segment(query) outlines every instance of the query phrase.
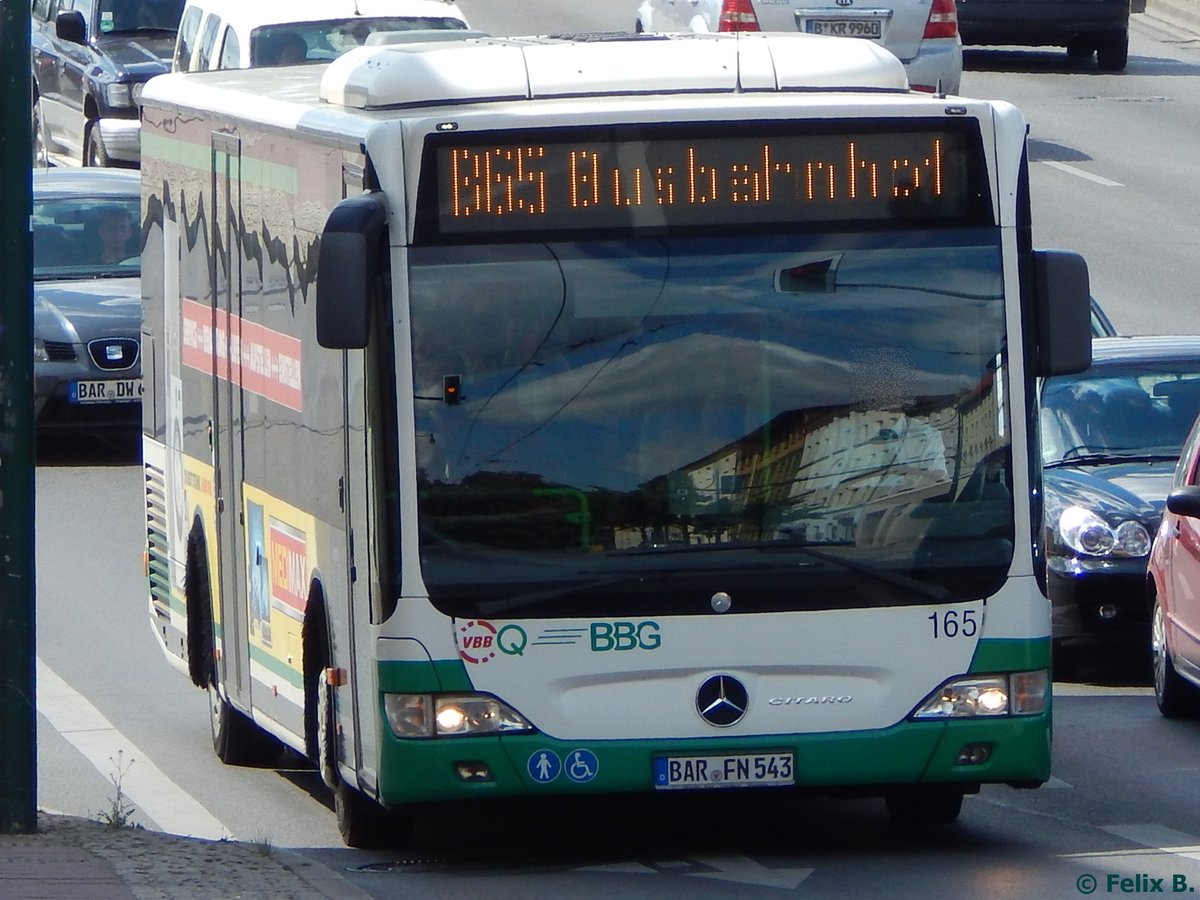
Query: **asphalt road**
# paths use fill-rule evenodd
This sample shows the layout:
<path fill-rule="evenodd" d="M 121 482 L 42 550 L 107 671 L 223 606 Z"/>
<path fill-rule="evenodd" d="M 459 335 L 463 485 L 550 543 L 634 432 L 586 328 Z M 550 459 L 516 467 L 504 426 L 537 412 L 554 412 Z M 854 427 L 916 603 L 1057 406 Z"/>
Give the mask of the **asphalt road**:
<path fill-rule="evenodd" d="M 44 459 L 38 473 L 38 652 L 47 670 L 67 685 L 65 714 L 79 715 L 81 696 L 104 726 L 87 732 L 39 721 L 39 800 L 47 807 L 89 816 L 110 809 L 119 786 L 137 821 L 159 826 L 177 816 L 236 836 L 296 848 L 336 868 L 375 898 L 544 895 L 760 896 L 787 889 L 813 896 L 1080 897 L 1094 877 L 1100 894 L 1121 893 L 1121 878 L 1162 878 L 1164 887 L 1200 885 L 1200 723 L 1167 722 L 1159 717 L 1136 668 L 1093 666 L 1086 675 L 1101 686 L 1065 688 L 1056 697 L 1055 780 L 1035 793 L 994 786 L 967 801 L 958 827 L 934 836 L 896 833 L 877 800 L 714 797 L 602 802 L 580 807 L 534 807 L 517 804 L 447 810 L 429 818 L 416 846 L 405 852 L 363 853 L 342 848 L 326 793 L 307 770 L 224 768 L 210 750 L 205 697 L 165 664 L 151 634 L 142 571 L 142 479 L 135 460 L 75 447 Z M 1090 261 L 1094 290 L 1120 328 L 1129 331 L 1200 331 L 1200 306 L 1193 298 L 1200 271 L 1196 218 L 1200 189 L 1189 174 L 1200 160 L 1195 136 L 1200 106 L 1200 49 L 1196 37 L 1136 16 L 1129 71 L 1113 76 L 1070 65 L 1060 50 L 968 50 L 963 93 L 1014 100 L 1030 121 L 1036 244 L 1081 250 Z M 561 9 L 562 4 L 509 0 L 463 0 L 474 24 L 495 33 L 626 28 L 624 8 Z"/>

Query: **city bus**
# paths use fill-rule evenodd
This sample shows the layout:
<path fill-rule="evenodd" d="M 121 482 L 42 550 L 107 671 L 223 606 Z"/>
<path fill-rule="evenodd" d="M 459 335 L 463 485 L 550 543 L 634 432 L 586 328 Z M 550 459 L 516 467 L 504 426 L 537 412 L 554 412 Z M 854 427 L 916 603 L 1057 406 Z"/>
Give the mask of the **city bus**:
<path fill-rule="evenodd" d="M 1040 490 L 1034 388 L 1038 376 L 1084 369 L 1090 360 L 1087 266 L 1075 253 L 1032 249 L 1025 120 L 1011 104 L 910 91 L 900 62 L 871 43 L 795 34 L 507 38 L 383 35 L 326 66 L 160 76 L 142 94 L 144 459 L 150 618 L 168 659 L 209 694 L 213 748 L 227 764 L 267 763 L 283 744 L 308 757 L 332 790 L 341 834 L 352 847 L 395 839 L 429 803 L 522 796 L 563 804 L 587 795 L 723 791 L 847 792 L 880 797 L 897 822 L 944 825 L 984 783 L 1036 787 L 1050 774 L 1050 610 L 1039 581 Z"/>

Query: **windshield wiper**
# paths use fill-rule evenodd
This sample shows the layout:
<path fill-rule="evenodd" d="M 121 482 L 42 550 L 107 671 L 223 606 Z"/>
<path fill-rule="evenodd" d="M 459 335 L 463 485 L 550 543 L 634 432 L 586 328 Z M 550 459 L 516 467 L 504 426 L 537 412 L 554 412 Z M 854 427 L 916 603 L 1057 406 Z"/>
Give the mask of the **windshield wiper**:
<path fill-rule="evenodd" d="M 730 566 L 653 568 L 631 571 L 624 571 L 609 576 L 583 581 L 568 585 L 534 590 L 503 599 L 480 602 L 479 613 L 483 616 L 493 616 L 500 612 L 520 609 L 563 598 L 574 594 L 602 588 L 611 588 L 679 575 L 722 574 L 741 572 L 755 572 L 786 568 L 775 563 L 759 562 Z M 811 562 L 785 567 L 790 569 L 813 566 Z M 592 574 L 585 571 L 578 574 Z"/>
<path fill-rule="evenodd" d="M 1043 464 L 1043 469 L 1051 469 L 1070 466 L 1095 466 L 1134 461 L 1158 462 L 1170 462 L 1178 460 L 1179 453 L 1121 451 L 1119 452 L 1101 452 L 1085 454 L 1054 460 Z"/>
<path fill-rule="evenodd" d="M 819 551 L 809 545 L 789 545 L 791 549 L 804 555 L 842 568 L 848 571 L 868 577 L 885 584 L 898 587 L 926 597 L 936 602 L 944 602 L 951 599 L 951 593 L 946 588 L 918 580 L 899 573 L 852 561 Z"/>
<path fill-rule="evenodd" d="M 774 554 L 782 552 L 794 553 L 930 599 L 935 602 L 944 602 L 952 598 L 949 590 L 901 574 L 861 563 L 849 561 L 793 541 L 782 540 L 765 543 L 748 542 L 716 545 L 706 544 L 671 545 L 620 552 L 619 557 L 734 551 L 738 550 Z M 635 571 L 625 571 L 609 576 L 583 581 L 573 584 L 530 591 L 506 598 L 479 603 L 479 615 L 488 616 L 549 602 L 581 592 L 667 578 L 672 576 L 805 568 L 814 564 L 796 563 L 786 566 L 764 560 L 734 566 L 649 568 Z M 850 542 L 828 542 L 818 546 L 847 546 Z"/>

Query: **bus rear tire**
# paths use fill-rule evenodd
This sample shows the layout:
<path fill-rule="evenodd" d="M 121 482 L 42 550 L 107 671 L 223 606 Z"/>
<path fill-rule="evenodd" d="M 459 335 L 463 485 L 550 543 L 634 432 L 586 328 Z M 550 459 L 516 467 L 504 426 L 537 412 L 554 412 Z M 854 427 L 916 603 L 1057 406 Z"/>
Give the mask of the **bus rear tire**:
<path fill-rule="evenodd" d="M 885 803 L 893 825 L 923 827 L 953 824 L 960 814 L 965 792 L 960 788 L 948 785 L 927 785 L 900 789 L 886 795 Z"/>

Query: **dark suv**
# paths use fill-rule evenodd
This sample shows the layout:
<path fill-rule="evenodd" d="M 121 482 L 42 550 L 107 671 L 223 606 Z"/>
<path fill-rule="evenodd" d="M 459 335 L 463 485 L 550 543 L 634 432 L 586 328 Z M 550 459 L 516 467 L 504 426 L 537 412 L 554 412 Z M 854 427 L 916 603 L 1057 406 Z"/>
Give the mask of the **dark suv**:
<path fill-rule="evenodd" d="M 143 84 L 153 76 L 169 71 L 184 0 L 34 0 L 32 5 L 33 147 L 35 165 L 54 158 L 88 166 L 137 165 L 140 157 L 138 100 Z"/>
<path fill-rule="evenodd" d="M 959 30 L 963 45 L 1063 46 L 1071 58 L 1085 60 L 1095 54 L 1101 71 L 1119 71 L 1126 67 L 1128 55 L 1128 27 L 1131 0 L 957 0 Z"/>

